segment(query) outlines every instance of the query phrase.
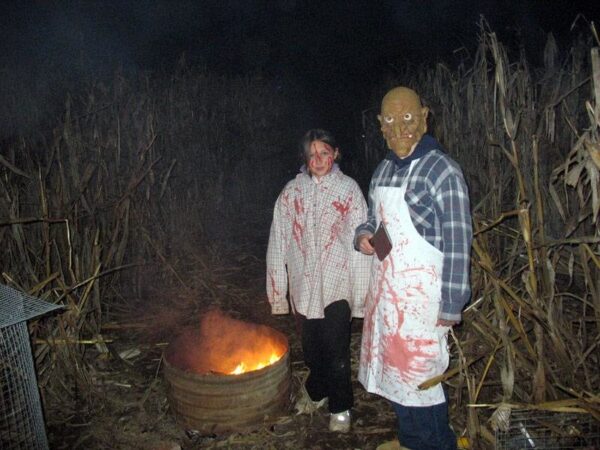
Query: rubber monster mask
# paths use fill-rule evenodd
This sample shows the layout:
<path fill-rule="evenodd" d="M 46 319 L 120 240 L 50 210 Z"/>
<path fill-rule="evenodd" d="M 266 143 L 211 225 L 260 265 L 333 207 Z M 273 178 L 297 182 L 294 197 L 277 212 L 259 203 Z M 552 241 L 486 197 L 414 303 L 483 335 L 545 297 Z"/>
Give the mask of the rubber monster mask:
<path fill-rule="evenodd" d="M 388 92 L 383 98 L 381 108 L 381 113 L 378 117 L 381 125 L 381 130 L 388 146 L 399 158 L 404 158 L 410 155 L 423 135 L 427 130 L 427 125 L 426 121 L 429 109 L 422 106 L 420 99 L 416 92 L 406 87 L 396 87 Z"/>

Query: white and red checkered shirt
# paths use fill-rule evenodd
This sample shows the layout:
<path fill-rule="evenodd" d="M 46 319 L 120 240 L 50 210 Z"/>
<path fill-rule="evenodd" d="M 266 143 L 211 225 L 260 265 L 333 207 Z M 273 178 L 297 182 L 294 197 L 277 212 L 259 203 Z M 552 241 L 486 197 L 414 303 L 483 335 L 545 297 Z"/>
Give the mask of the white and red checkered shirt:
<path fill-rule="evenodd" d="M 290 311 L 287 299 L 288 283 L 291 303 L 294 310 L 310 319 L 323 318 L 325 307 L 338 300 L 348 300 L 354 317 L 363 317 L 363 307 L 369 281 L 369 273 L 372 256 L 363 255 L 353 248 L 354 231 L 358 225 L 366 221 L 367 209 L 364 197 L 357 183 L 334 165 L 331 172 L 318 182 L 304 171 L 286 185 L 276 201 L 267 252 L 267 293 L 273 314 L 285 314 Z"/>

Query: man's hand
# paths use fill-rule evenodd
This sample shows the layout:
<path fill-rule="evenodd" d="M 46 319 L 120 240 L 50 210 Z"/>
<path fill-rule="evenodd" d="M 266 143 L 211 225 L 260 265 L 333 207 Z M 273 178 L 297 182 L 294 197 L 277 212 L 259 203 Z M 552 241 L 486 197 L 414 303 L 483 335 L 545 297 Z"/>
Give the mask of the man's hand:
<path fill-rule="evenodd" d="M 358 247 L 361 253 L 365 254 L 366 255 L 373 255 L 375 250 L 374 248 L 369 241 L 372 237 L 373 235 L 369 233 L 370 234 L 364 234 L 358 237 Z"/>
<path fill-rule="evenodd" d="M 442 319 L 438 319 L 436 324 L 437 326 L 452 327 L 459 324 L 460 322 L 461 321 L 457 321 Z"/>

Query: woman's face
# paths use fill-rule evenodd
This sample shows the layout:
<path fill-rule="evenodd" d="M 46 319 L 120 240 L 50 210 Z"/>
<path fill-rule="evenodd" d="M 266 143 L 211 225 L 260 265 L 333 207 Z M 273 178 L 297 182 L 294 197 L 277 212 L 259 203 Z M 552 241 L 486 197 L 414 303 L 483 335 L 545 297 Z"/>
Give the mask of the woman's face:
<path fill-rule="evenodd" d="M 337 157 L 339 152 L 328 144 L 319 140 L 311 141 L 309 152 L 307 156 L 307 165 L 311 175 L 320 178 L 326 175 L 331 171 L 334 162 Z"/>

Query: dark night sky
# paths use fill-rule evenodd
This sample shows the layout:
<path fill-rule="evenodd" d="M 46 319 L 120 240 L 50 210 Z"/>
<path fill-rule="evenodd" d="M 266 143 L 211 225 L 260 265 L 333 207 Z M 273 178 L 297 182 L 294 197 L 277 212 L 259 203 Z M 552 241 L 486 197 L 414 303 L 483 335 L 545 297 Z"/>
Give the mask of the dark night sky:
<path fill-rule="evenodd" d="M 526 50 L 540 54 L 547 32 L 551 31 L 560 37 L 568 37 L 570 27 L 578 13 L 598 22 L 593 6 L 597 1 L 509 0 L 395 0 L 315 1 L 309 0 L 184 0 L 39 1 L 3 2 L 0 6 L 0 71 L 18 73 L 19 77 L 37 88 L 52 90 L 52 80 L 47 74 L 57 69 L 64 77 L 72 79 L 110 75 L 118 65 L 125 70 L 171 68 L 184 51 L 188 62 L 201 64 L 211 71 L 233 74 L 259 72 L 278 81 L 284 89 L 290 82 L 299 87 L 315 112 L 314 121 L 325 127 L 334 127 L 369 106 L 369 96 L 384 71 L 410 63 L 441 61 L 452 63 L 457 57 L 453 51 L 462 47 L 460 55 L 465 56 L 477 43 L 478 22 L 481 13 L 505 43 L 521 39 Z"/>

